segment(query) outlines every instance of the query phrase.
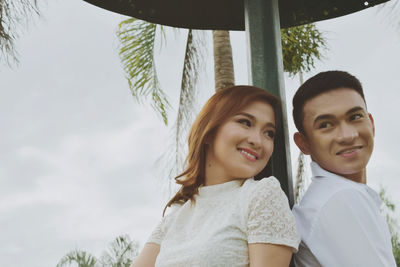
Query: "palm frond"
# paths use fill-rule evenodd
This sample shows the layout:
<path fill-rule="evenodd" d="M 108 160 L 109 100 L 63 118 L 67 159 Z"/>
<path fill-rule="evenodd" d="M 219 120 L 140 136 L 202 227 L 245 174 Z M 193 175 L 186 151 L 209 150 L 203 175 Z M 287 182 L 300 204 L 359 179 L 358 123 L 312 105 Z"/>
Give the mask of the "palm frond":
<path fill-rule="evenodd" d="M 105 251 L 100 259 L 100 265 L 105 267 L 109 266 L 118 267 L 128 267 L 131 265 L 132 261 L 138 254 L 138 250 L 139 246 L 137 242 L 132 241 L 127 235 L 123 235 L 116 238 L 110 245 L 106 251 Z"/>
<path fill-rule="evenodd" d="M 379 191 L 379 195 L 381 199 L 384 204 L 390 211 L 394 212 L 395 210 L 395 205 L 393 201 L 387 196 L 387 193 L 385 188 L 381 186 L 380 190 Z"/>
<path fill-rule="evenodd" d="M 154 53 L 157 25 L 133 18 L 130 18 L 120 23 L 117 35 L 120 42 L 120 49 L 119 53 L 121 60 L 131 92 L 137 101 L 141 102 L 145 98 L 150 97 L 152 101 L 152 106 L 162 118 L 165 124 L 168 124 L 167 111 L 169 104 L 167 98 L 160 86 L 155 65 Z"/>
<path fill-rule="evenodd" d="M 381 207 L 381 213 L 386 217 L 386 221 L 388 225 L 389 231 L 391 236 L 391 240 L 393 253 L 397 266 L 400 266 L 400 236 L 399 232 L 400 228 L 398 221 L 397 222 L 395 211 L 396 211 L 396 207 L 394 203 L 387 194 L 386 190 L 381 184 L 379 192 L 379 195 L 383 203 Z"/>
<path fill-rule="evenodd" d="M 74 250 L 65 255 L 58 263 L 55 267 L 61 267 L 68 266 L 74 263 L 75 263 L 80 267 L 95 267 L 97 260 L 95 257 L 88 253 L 84 251 L 76 250 Z"/>
<path fill-rule="evenodd" d="M 205 47 L 204 36 L 202 32 L 198 31 L 189 30 L 187 40 L 183 68 L 178 112 L 175 124 L 176 157 L 176 164 L 181 166 L 182 160 L 177 159 L 180 154 L 180 151 L 186 140 L 186 135 L 181 133 L 187 133 L 192 121 L 195 110 L 195 104 L 197 96 L 197 86 L 199 75 L 201 72 L 201 68 L 203 61 L 204 49 Z"/>
<path fill-rule="evenodd" d="M 32 1 L 26 0 L 0 0 L 0 62 L 3 62 L 10 66 L 11 66 L 12 62 L 18 63 L 18 54 L 15 47 L 15 40 L 19 37 L 20 31 L 28 25 L 28 21 L 33 14 L 39 15 L 39 12 L 36 0 Z"/>
<path fill-rule="evenodd" d="M 206 58 L 207 48 L 205 35 L 205 31 L 198 31 L 188 30 L 185 54 L 184 58 L 181 85 L 177 117 L 173 128 L 171 141 L 173 140 L 167 147 L 167 149 L 158 161 L 165 161 L 165 167 L 168 171 L 167 174 L 168 178 L 174 177 L 181 173 L 183 169 L 184 156 L 187 151 L 187 137 L 194 115 L 198 111 L 196 108 L 196 101 L 198 94 L 198 84 L 199 76 L 202 72 L 202 69 L 205 64 L 204 59 Z"/>
<path fill-rule="evenodd" d="M 323 50 L 327 49 L 327 46 L 325 38 L 321 32 L 316 28 L 315 24 L 308 24 L 281 30 L 282 51 L 284 70 L 286 72 L 293 76 L 300 72 L 308 72 L 314 67 L 315 61 L 321 59 Z"/>

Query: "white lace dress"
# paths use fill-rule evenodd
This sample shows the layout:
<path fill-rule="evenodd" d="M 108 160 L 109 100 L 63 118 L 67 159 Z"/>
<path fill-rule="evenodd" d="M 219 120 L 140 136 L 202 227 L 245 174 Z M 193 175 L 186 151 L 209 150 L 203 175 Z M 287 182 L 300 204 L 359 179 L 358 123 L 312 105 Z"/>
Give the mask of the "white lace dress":
<path fill-rule="evenodd" d="M 178 207 L 168 215 L 163 218 L 147 242 L 160 244 L 160 252 L 157 257 L 156 266 L 172 266 L 176 267 L 183 266 L 202 266 L 206 267 L 219 266 L 249 266 L 248 243 L 267 243 L 285 245 L 293 248 L 294 253 L 297 249 L 300 240 L 296 230 L 294 219 L 289 207 L 287 198 L 281 188 L 278 180 L 274 176 L 257 181 L 248 178 L 243 184 L 243 180 L 236 180 L 216 185 L 200 187 L 195 203 L 189 201 Z"/>

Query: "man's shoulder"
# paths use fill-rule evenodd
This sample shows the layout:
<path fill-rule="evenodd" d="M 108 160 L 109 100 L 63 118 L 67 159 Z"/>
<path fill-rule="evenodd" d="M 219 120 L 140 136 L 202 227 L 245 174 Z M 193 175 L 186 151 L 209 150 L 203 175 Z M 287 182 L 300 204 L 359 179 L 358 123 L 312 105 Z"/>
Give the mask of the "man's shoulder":
<path fill-rule="evenodd" d="M 324 177 L 314 178 L 311 184 L 305 193 L 299 204 L 295 206 L 300 209 L 308 207 L 312 207 L 314 210 L 318 210 L 324 206 L 328 201 L 334 197 L 339 194 L 347 194 L 358 193 L 362 192 L 361 188 L 357 185 L 350 183 L 346 181 L 342 181 Z"/>
<path fill-rule="evenodd" d="M 299 204 L 294 205 L 293 210 L 293 214 L 296 220 L 297 226 L 303 238 L 308 236 L 314 227 L 322 213 L 329 213 L 330 207 L 333 205 L 345 206 L 350 205 L 355 208 L 360 205 L 365 205 L 365 199 L 368 197 L 360 186 L 349 183 L 335 181 L 329 178 L 315 178 L 307 190 Z"/>

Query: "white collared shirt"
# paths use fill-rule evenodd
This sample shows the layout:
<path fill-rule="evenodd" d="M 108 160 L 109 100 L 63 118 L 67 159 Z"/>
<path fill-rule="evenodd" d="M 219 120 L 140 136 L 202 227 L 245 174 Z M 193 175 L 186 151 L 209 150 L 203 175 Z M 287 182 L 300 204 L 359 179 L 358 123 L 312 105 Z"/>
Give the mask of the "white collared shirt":
<path fill-rule="evenodd" d="M 295 267 L 311 266 L 338 267 L 396 267 L 392 250 L 390 233 L 385 219 L 380 212 L 381 200 L 378 194 L 365 184 L 355 182 L 322 169 L 317 163 L 312 162 L 311 167 L 313 175 L 312 182 L 306 193 L 299 204 L 293 207 L 293 212 L 302 241 L 298 252 L 295 256 Z"/>

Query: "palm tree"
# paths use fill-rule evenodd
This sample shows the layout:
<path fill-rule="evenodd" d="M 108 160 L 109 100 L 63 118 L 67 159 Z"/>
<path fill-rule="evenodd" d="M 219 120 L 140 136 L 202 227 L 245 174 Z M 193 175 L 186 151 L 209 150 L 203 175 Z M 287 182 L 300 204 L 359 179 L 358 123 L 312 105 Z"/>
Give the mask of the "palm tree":
<path fill-rule="evenodd" d="M 214 62 L 215 84 L 215 89 L 218 90 L 228 87 L 235 85 L 234 72 L 233 62 L 232 55 L 232 49 L 231 47 L 229 31 L 217 30 L 212 31 L 213 39 Z"/>
<path fill-rule="evenodd" d="M 87 253 L 87 252 L 79 250 L 74 250 L 65 255 L 59 262 L 56 266 L 57 267 L 69 266 L 73 263 L 75 263 L 80 267 L 95 267 L 97 260 L 93 255 Z"/>
<path fill-rule="evenodd" d="M 104 251 L 102 256 L 99 261 L 100 265 L 106 267 L 104 266 L 111 267 L 129 267 L 131 264 L 133 259 L 138 255 L 138 251 L 139 247 L 137 243 L 130 240 L 129 236 L 119 236 L 111 243 L 106 251 Z"/>
<path fill-rule="evenodd" d="M 400 237 L 399 233 L 400 227 L 397 220 L 394 218 L 396 207 L 394 203 L 392 201 L 387 195 L 385 188 L 381 187 L 379 193 L 380 198 L 381 198 L 384 205 L 383 206 L 382 211 L 386 218 L 391 236 L 391 240 L 394 257 L 396 262 L 397 266 L 400 266 Z"/>
<path fill-rule="evenodd" d="M 153 107 L 167 125 L 168 121 L 166 110 L 169 105 L 167 98 L 159 83 L 154 58 L 154 51 L 157 29 L 161 35 L 161 40 L 165 41 L 165 30 L 163 26 L 150 23 L 134 18 L 129 18 L 120 23 L 117 35 L 120 41 L 120 57 L 132 95 L 139 101 L 151 96 Z M 307 73 L 314 65 L 315 60 L 321 58 L 321 50 L 326 48 L 326 42 L 321 32 L 320 33 L 314 23 L 281 30 L 284 70 L 291 75 L 295 75 L 301 71 Z M 228 31 L 213 31 L 215 78 L 216 90 L 234 84 L 232 53 Z M 193 90 L 198 77 L 199 69 L 202 58 L 202 47 L 204 43 L 201 33 L 189 29 L 184 60 L 181 91 Z M 180 101 L 184 105 L 192 104 L 192 102 Z M 181 94 L 181 98 L 187 97 L 187 94 Z"/>
<path fill-rule="evenodd" d="M 109 246 L 108 249 L 104 251 L 102 255 L 99 259 L 87 252 L 79 250 L 74 250 L 66 254 L 58 263 L 55 267 L 60 267 L 69 266 L 74 263 L 78 265 L 78 267 L 129 267 L 134 259 L 138 254 L 138 243 L 130 239 L 127 235 L 117 237 Z"/>
<path fill-rule="evenodd" d="M 294 200 L 295 204 L 299 203 L 307 188 L 307 178 L 305 175 L 305 161 L 306 163 L 305 155 L 301 152 L 303 151 L 299 151 L 299 154 L 297 162 L 298 164 L 295 183 L 294 190 Z M 300 86 L 304 83 L 303 74 L 301 70 L 298 74 L 299 74 L 299 78 Z"/>
<path fill-rule="evenodd" d="M 140 102 L 148 97 L 152 98 L 152 106 L 161 117 L 166 125 L 168 124 L 167 111 L 169 104 L 167 98 L 158 81 L 154 58 L 154 49 L 157 32 L 161 34 L 161 40 L 165 40 L 165 31 L 164 27 L 133 18 L 129 18 L 120 23 L 117 35 L 120 41 L 120 57 L 132 95 Z M 175 176 L 181 169 L 183 156 L 181 151 L 184 144 L 187 130 L 193 116 L 198 76 L 201 70 L 203 56 L 204 38 L 203 31 L 196 31 L 188 29 L 187 41 L 183 67 L 179 104 L 177 117 L 174 127 L 174 143 L 170 146 L 166 155 L 170 170 L 167 177 Z M 322 33 L 318 31 L 314 23 L 281 30 L 284 70 L 291 75 L 308 71 L 314 66 L 314 61 L 322 57 L 321 50 L 326 48 L 326 43 Z M 215 82 L 215 90 L 234 85 L 234 75 L 231 44 L 228 31 L 213 31 Z"/>
<path fill-rule="evenodd" d="M 25 25 L 26 20 L 30 18 L 34 14 L 39 15 L 37 0 L 29 1 L 31 0 L 0 0 L 0 60 L 11 66 L 12 62 L 18 63 L 18 58 L 17 53 L 15 49 L 15 41 L 18 37 L 18 34 Z"/>

